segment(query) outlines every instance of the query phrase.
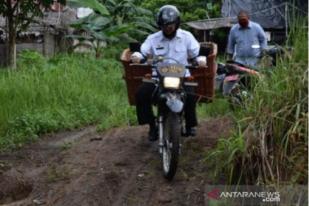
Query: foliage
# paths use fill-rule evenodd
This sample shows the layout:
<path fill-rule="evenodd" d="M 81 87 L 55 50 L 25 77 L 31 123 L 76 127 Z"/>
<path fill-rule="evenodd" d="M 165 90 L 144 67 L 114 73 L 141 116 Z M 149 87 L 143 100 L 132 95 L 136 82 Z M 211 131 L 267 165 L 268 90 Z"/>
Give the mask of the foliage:
<path fill-rule="evenodd" d="M 7 23 L 7 27 L 6 31 L 8 34 L 8 54 L 9 66 L 14 69 L 16 66 L 16 35 L 18 31 L 22 31 L 27 29 L 31 22 L 37 21 L 34 18 L 37 17 L 43 16 L 42 7 L 47 7 L 51 5 L 55 1 L 50 0 L 46 0 L 38 1 L 30 0 L 18 1 L 4 0 L 0 2 L 0 16 L 6 17 Z M 58 2 L 65 3 L 65 0 L 58 0 Z"/>
<path fill-rule="evenodd" d="M 229 178 L 229 181 L 232 181 L 235 174 L 236 173 L 240 171 L 235 171 L 233 170 L 238 168 L 233 165 L 240 163 L 235 161 L 235 157 L 242 154 L 245 150 L 245 144 L 243 135 L 240 129 L 236 132 L 235 132 L 233 136 L 228 139 L 226 139 L 220 138 L 217 144 L 217 146 L 215 150 L 210 152 L 204 160 L 205 163 L 212 163 L 214 168 L 214 176 L 218 176 L 220 175 L 222 170 L 227 171 L 226 176 L 230 177 Z"/>
<path fill-rule="evenodd" d="M 183 22 L 191 21 L 209 18 L 218 17 L 220 16 L 220 8 L 221 0 L 220 2 L 212 0 L 213 1 L 208 1 L 188 0 L 190 1 L 184 0 L 174 0 L 166 2 L 165 0 L 154 0 L 150 1 L 144 1 L 141 3 L 142 7 L 149 9 L 149 10 L 157 12 L 159 8 L 166 4 L 175 5 L 180 11 L 182 16 L 181 17 Z"/>
<path fill-rule="evenodd" d="M 71 25 L 73 27 L 81 31 L 85 31 L 89 34 L 87 35 L 72 35 L 67 37 L 70 37 L 75 38 L 80 40 L 81 41 L 86 40 L 90 40 L 92 44 L 92 48 L 99 51 L 99 48 L 102 47 L 99 42 L 104 42 L 105 45 L 120 41 L 120 39 L 121 35 L 129 31 L 130 27 L 128 24 L 115 25 L 109 17 L 100 16 L 96 14 L 92 14 L 82 19 L 77 21 Z"/>
<path fill-rule="evenodd" d="M 307 55 L 308 57 L 307 33 L 300 20 L 297 25 L 291 29 L 291 34 L 288 41 L 293 47 L 293 51 L 280 59 L 276 68 L 271 71 L 264 71 L 265 75 L 257 84 L 254 90 L 253 101 L 247 102 L 246 107 L 238 113 L 238 120 L 245 145 L 245 150 L 236 154 L 231 154 L 233 138 L 229 139 L 224 151 L 220 145 L 211 153 L 217 163 L 219 159 L 223 159 L 227 156 L 231 155 L 233 159 L 220 169 L 233 176 L 232 181 L 240 181 L 244 184 L 273 184 L 277 185 L 286 183 L 297 184 L 307 184 L 308 178 L 308 150 L 308 124 L 308 64 Z M 238 168 L 238 174 L 231 173 Z"/>
<path fill-rule="evenodd" d="M 19 68 L 21 68 L 25 69 L 25 68 L 30 67 L 28 65 L 32 65 L 33 66 L 37 68 L 41 68 L 45 67 L 47 62 L 44 56 L 41 54 L 37 52 L 35 52 L 31 50 L 23 50 L 18 56 L 18 62 Z M 27 65 L 27 66 L 26 67 L 24 66 Z"/>
<path fill-rule="evenodd" d="M 13 18 L 14 25 L 12 26 L 15 26 L 17 30 L 25 30 L 34 19 L 34 17 L 38 16 L 42 16 L 42 6 L 47 7 L 53 3 L 53 1 L 51 0 L 34 1 L 32 0 L 18 1 L 4 0 L 0 2 L 0 15 L 7 18 Z M 58 0 L 58 2 L 65 3 L 65 0 Z"/>
<path fill-rule="evenodd" d="M 101 0 L 102 3 L 106 6 L 109 11 L 111 15 L 112 19 L 113 22 L 118 24 L 127 23 L 134 19 L 137 16 L 151 16 L 152 12 L 149 10 L 143 8 L 136 5 L 134 0 Z"/>
<path fill-rule="evenodd" d="M 152 11 L 144 8 L 138 5 L 135 0 L 101 0 L 107 7 L 111 14 L 113 24 L 118 25 L 125 24 L 129 24 L 131 27 L 127 34 L 127 38 L 130 40 L 139 40 L 143 39 L 150 33 L 156 30 Z"/>
<path fill-rule="evenodd" d="M 78 127 L 89 124 L 98 123 L 102 129 L 129 124 L 133 124 L 136 122 L 134 109 L 128 105 L 127 100 L 126 88 L 122 76 L 120 63 L 113 59 L 100 60 L 84 55 L 59 55 L 47 61 L 38 54 L 34 52 L 26 51 L 21 54 L 20 62 L 18 62 L 19 69 L 16 71 L 1 70 L 0 75 L 0 99 L 1 103 L 0 112 L 0 150 L 22 146 L 23 144 L 37 139 L 39 135 L 49 132 L 66 128 L 67 129 Z M 32 64 L 28 64 L 31 60 Z"/>
<path fill-rule="evenodd" d="M 105 6 L 101 4 L 96 0 L 68 0 L 68 1 L 70 5 L 81 6 L 87 7 L 93 9 L 95 11 L 100 13 L 100 15 L 109 15 L 109 13 Z"/>
<path fill-rule="evenodd" d="M 110 15 L 98 15 L 96 12 L 90 15 L 77 21 L 71 26 L 82 31 L 85 31 L 89 34 L 85 36 L 75 35 L 70 37 L 76 38 L 80 40 L 83 40 L 87 39 L 91 41 L 98 40 L 104 42 L 108 45 L 120 42 L 131 41 L 135 41 L 139 40 L 143 38 L 151 32 L 155 31 L 155 29 L 152 25 L 153 19 L 149 17 L 152 16 L 152 12 L 137 6 L 134 4 L 134 0 L 120 0 L 116 1 L 112 0 L 102 0 L 100 5 L 105 7 L 109 14 Z M 98 45 L 93 45 L 96 51 L 99 51 L 100 44 L 96 44 Z M 96 8 L 92 7 L 94 9 Z"/>
<path fill-rule="evenodd" d="M 219 96 L 221 95 L 217 94 L 213 101 L 214 102 L 212 102 L 208 104 L 203 103 L 198 105 L 197 108 L 197 113 L 199 117 L 200 118 L 213 117 L 224 116 L 222 115 L 232 114 L 229 107 L 229 104 L 226 98 L 221 97 Z"/>

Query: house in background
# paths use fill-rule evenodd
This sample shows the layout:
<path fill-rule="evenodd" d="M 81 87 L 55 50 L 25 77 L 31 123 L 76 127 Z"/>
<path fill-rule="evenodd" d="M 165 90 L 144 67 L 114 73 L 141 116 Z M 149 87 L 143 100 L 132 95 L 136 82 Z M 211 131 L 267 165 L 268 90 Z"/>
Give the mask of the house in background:
<path fill-rule="evenodd" d="M 228 33 L 233 24 L 237 24 L 237 15 L 239 11 L 244 10 L 248 12 L 251 20 L 257 22 L 264 28 L 269 42 L 277 44 L 283 44 L 288 36 L 289 28 L 294 22 L 296 15 L 308 18 L 308 2 L 304 0 L 295 1 L 295 4 L 290 3 L 290 1 L 282 0 L 258 0 L 254 1 L 248 0 L 224 0 L 221 11 L 222 18 L 207 19 L 190 22 L 185 23 L 196 31 L 199 41 L 212 41 L 218 43 L 219 51 L 224 52 L 226 47 Z M 225 33 L 225 37 L 221 35 Z"/>
<path fill-rule="evenodd" d="M 17 54 L 21 51 L 27 49 L 34 50 L 39 52 L 46 56 L 52 56 L 56 53 L 60 51 L 66 51 L 69 43 L 66 39 L 66 35 L 73 33 L 73 29 L 68 26 L 77 19 L 77 15 L 76 10 L 59 4 L 60 3 L 55 2 L 49 9 L 43 12 L 43 17 L 35 19 L 37 23 L 31 23 L 26 31 L 18 32 L 16 40 L 16 46 Z M 6 19 L 0 16 L 0 65 L 6 65 L 7 61 L 7 53 L 8 51 L 6 43 L 7 35 L 5 31 L 7 26 Z"/>

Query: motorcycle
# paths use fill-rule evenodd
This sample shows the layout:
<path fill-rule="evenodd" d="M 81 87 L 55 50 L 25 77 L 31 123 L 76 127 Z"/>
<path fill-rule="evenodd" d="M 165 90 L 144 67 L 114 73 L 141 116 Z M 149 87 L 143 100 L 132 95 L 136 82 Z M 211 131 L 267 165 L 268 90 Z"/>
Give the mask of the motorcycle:
<path fill-rule="evenodd" d="M 260 73 L 251 68 L 234 61 L 230 60 L 226 64 L 218 63 L 217 74 L 217 90 L 222 91 L 224 96 L 228 96 L 228 99 L 233 109 L 236 106 L 243 106 L 244 99 L 252 98 L 251 93 L 250 95 L 252 77 L 256 76 L 256 77 L 260 75 Z M 230 84 L 232 86 L 227 86 Z"/>
<path fill-rule="evenodd" d="M 244 99 L 251 99 L 253 98 L 250 91 L 252 86 L 252 78 L 255 77 L 261 76 L 261 74 L 255 70 L 255 68 L 250 67 L 234 61 L 229 59 L 226 64 L 218 63 L 217 68 L 217 74 L 216 81 L 217 83 L 216 88 L 223 93 L 224 96 L 228 96 L 229 101 L 233 109 L 236 106 L 243 106 Z M 271 46 L 267 47 L 260 58 L 268 61 L 265 66 L 272 68 L 276 66 L 278 60 L 277 57 L 286 54 L 291 50 L 289 49 L 286 50 L 277 45 L 275 46 Z M 232 85 L 224 87 L 223 89 L 224 85 Z"/>
<path fill-rule="evenodd" d="M 184 117 L 184 106 L 186 99 L 186 93 L 183 86 L 197 86 L 197 82 L 186 81 L 185 74 L 188 67 L 180 64 L 175 59 L 159 57 L 153 61 L 152 68 L 157 73 L 157 77 L 151 78 L 144 78 L 142 82 L 152 83 L 156 85 L 156 88 L 152 95 L 154 104 L 157 108 L 157 117 L 156 119 L 158 127 L 158 133 L 159 137 L 158 146 L 162 162 L 164 177 L 171 181 L 176 173 L 182 142 L 182 138 L 184 133 L 183 121 Z M 168 63 L 163 61 L 166 60 L 172 60 L 176 63 Z"/>

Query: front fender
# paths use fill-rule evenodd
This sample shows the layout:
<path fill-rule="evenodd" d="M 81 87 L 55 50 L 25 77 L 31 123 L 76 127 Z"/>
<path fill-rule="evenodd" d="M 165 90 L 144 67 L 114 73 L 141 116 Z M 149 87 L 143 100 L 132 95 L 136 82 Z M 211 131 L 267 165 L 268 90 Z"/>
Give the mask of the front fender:
<path fill-rule="evenodd" d="M 184 104 L 182 100 L 178 97 L 176 96 L 172 96 L 174 97 L 167 97 L 166 104 L 169 109 L 173 112 L 175 113 L 179 113 L 183 110 Z"/>

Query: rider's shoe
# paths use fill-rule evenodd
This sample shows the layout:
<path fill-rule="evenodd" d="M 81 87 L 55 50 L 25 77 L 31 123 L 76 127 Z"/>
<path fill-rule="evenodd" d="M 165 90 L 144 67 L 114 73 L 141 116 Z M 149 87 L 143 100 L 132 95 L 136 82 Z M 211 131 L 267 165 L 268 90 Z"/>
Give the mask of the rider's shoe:
<path fill-rule="evenodd" d="M 190 136 L 196 136 L 197 131 L 196 127 L 191 127 L 187 129 L 187 134 Z"/>
<path fill-rule="evenodd" d="M 158 129 L 156 125 L 150 125 L 149 134 L 148 132 L 148 137 L 149 141 L 154 141 L 158 140 Z"/>
<path fill-rule="evenodd" d="M 197 133 L 196 127 L 186 127 L 186 130 L 184 136 L 187 137 L 192 136 L 196 136 L 196 131 Z"/>

